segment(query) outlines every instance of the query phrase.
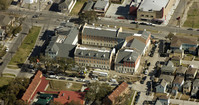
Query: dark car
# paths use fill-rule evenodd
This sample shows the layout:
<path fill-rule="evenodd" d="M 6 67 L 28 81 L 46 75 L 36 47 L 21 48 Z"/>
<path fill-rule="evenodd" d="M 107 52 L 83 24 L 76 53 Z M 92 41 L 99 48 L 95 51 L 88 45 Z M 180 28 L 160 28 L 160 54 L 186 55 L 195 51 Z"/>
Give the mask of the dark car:
<path fill-rule="evenodd" d="M 66 80 L 66 78 L 65 77 L 61 77 L 58 79 L 62 80 Z"/>
<path fill-rule="evenodd" d="M 66 80 L 73 81 L 73 80 L 74 79 L 70 78 Z"/>
<path fill-rule="evenodd" d="M 141 23 L 139 24 L 141 25 L 148 25 L 148 24 L 143 22 Z"/>
<path fill-rule="evenodd" d="M 111 84 L 111 86 L 117 86 L 119 84 Z"/>
<path fill-rule="evenodd" d="M 188 28 L 187 30 L 194 30 L 192 28 Z"/>
<path fill-rule="evenodd" d="M 142 80 L 139 82 L 142 84 L 144 84 L 144 81 Z"/>
<path fill-rule="evenodd" d="M 131 22 L 131 24 L 137 24 L 139 22 Z"/>
<path fill-rule="evenodd" d="M 145 76 L 141 79 L 144 81 L 146 80 L 147 76 Z"/>

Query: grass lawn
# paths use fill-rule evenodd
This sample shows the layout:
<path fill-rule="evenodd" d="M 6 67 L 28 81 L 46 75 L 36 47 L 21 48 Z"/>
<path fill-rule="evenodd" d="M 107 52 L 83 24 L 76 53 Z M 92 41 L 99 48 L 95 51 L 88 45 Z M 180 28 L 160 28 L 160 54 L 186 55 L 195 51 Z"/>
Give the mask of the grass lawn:
<path fill-rule="evenodd" d="M 40 31 L 41 27 L 38 27 L 34 26 L 34 28 L 33 26 L 31 30 L 30 28 L 30 33 L 26 36 L 22 43 L 22 44 L 18 49 L 14 56 L 12 57 L 11 61 L 10 61 L 8 66 L 9 68 L 13 68 L 14 66 L 14 68 L 19 67 L 19 65 L 23 64 L 31 52 L 34 47 L 36 41 Z"/>
<path fill-rule="evenodd" d="M 87 0 L 78 0 L 75 5 L 70 14 L 73 15 L 78 15 L 78 14 L 82 8 L 85 2 L 87 2 Z"/>
<path fill-rule="evenodd" d="M 168 95 L 165 93 L 155 93 L 154 96 L 158 97 L 164 95 Z"/>
<path fill-rule="evenodd" d="M 184 25 L 182 26 L 187 27 L 199 28 L 199 13 L 198 8 L 199 10 L 199 4 L 196 2 L 195 1 L 191 7 L 190 7 L 187 15 L 187 19 L 184 24 Z"/>
<path fill-rule="evenodd" d="M 191 97 L 188 95 L 187 95 L 183 94 L 181 97 L 181 100 L 187 100 Z"/>
<path fill-rule="evenodd" d="M 132 102 L 133 97 L 136 92 L 135 90 L 131 90 L 132 93 L 131 94 L 130 100 L 128 101 L 128 105 L 131 105 L 131 103 L 134 103 L 134 99 Z"/>
<path fill-rule="evenodd" d="M 0 87 L 5 86 L 3 85 L 8 85 L 10 81 L 11 81 L 15 78 L 4 77 L 0 77 Z"/>
<path fill-rule="evenodd" d="M 59 81 L 51 80 L 49 83 L 49 88 L 48 86 L 47 91 L 58 91 L 65 90 L 72 91 L 76 91 L 81 90 L 82 84 L 78 83 L 74 83 L 65 81 Z M 68 89 L 67 85 L 69 83 L 71 83 L 71 85 Z"/>

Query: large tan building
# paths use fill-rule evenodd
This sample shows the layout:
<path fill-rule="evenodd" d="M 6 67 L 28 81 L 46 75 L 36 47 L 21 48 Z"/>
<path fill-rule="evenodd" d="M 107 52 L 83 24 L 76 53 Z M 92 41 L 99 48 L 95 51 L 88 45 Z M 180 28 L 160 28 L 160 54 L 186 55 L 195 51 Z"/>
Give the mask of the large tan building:
<path fill-rule="evenodd" d="M 143 0 L 137 10 L 137 20 L 148 21 L 161 22 L 162 20 L 162 22 L 167 19 L 168 12 L 169 12 L 174 4 L 175 4 L 176 0 Z"/>
<path fill-rule="evenodd" d="M 111 69 L 111 65 L 112 57 L 115 52 L 115 50 L 113 49 L 101 47 L 97 47 L 82 45 L 78 45 L 76 48 L 74 55 L 75 55 L 75 60 L 77 64 L 84 66 L 88 66 L 94 68 L 98 68 L 104 70 L 109 70 Z"/>

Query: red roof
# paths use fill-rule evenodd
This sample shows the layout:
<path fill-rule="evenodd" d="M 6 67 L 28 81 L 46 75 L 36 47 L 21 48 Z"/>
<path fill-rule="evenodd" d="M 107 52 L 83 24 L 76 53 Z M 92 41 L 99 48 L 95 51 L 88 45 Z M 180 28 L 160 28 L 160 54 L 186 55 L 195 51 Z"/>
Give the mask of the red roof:
<path fill-rule="evenodd" d="M 34 77 L 32 81 L 29 85 L 28 89 L 26 89 L 26 91 L 23 96 L 22 99 L 23 100 L 28 102 L 28 103 L 33 99 L 37 92 L 44 91 L 44 90 L 46 87 L 49 81 L 45 79 L 45 76 L 44 78 L 41 71 L 38 71 Z"/>
<path fill-rule="evenodd" d="M 116 97 L 120 96 L 123 92 L 124 91 L 125 91 L 127 87 L 128 89 L 128 84 L 125 82 L 121 83 L 108 97 L 110 101 L 111 99 L 112 103 L 114 101 Z"/>
<path fill-rule="evenodd" d="M 62 104 L 66 105 L 67 104 L 71 102 L 72 100 L 78 102 L 83 105 L 84 103 L 84 97 L 85 93 L 83 92 L 68 91 L 60 91 L 59 96 L 58 94 L 58 98 L 54 98 L 54 101 L 59 102 Z"/>

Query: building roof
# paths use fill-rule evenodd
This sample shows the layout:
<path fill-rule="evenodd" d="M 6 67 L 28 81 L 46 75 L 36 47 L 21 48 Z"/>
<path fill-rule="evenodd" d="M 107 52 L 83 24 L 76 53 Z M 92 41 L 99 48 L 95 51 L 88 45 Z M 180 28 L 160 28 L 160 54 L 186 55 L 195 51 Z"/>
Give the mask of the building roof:
<path fill-rule="evenodd" d="M 161 74 L 159 78 L 161 81 L 163 79 L 164 80 L 168 83 L 172 83 L 174 79 L 174 76 Z"/>
<path fill-rule="evenodd" d="M 64 7 L 68 8 L 69 4 L 73 1 L 71 0 L 61 0 L 60 4 L 59 2 L 59 7 Z"/>
<path fill-rule="evenodd" d="M 193 74 L 197 73 L 197 68 L 195 68 L 189 67 L 187 71 L 186 70 L 186 74 L 191 75 L 195 75 Z"/>
<path fill-rule="evenodd" d="M 60 91 L 59 96 L 58 94 L 58 98 L 54 98 L 54 101 L 59 102 L 64 105 L 65 105 L 71 102 L 72 101 L 78 102 L 82 105 L 84 104 L 84 97 L 85 93 L 83 92 L 69 91 Z"/>
<path fill-rule="evenodd" d="M 29 102 L 28 103 L 33 99 L 37 92 L 41 91 L 45 91 L 44 90 L 47 85 L 49 81 L 44 79 L 46 78 L 44 77 L 43 76 L 41 71 L 38 71 L 31 82 L 26 90 L 26 91 L 22 97 L 22 100 Z"/>
<path fill-rule="evenodd" d="M 87 4 L 86 5 L 83 10 L 84 11 L 89 11 L 93 10 L 93 8 L 94 2 L 92 0 L 88 0 Z"/>
<path fill-rule="evenodd" d="M 105 7 L 109 4 L 109 0 L 97 0 L 97 1 L 94 6 L 95 9 L 100 8 L 101 9 L 105 9 Z"/>
<path fill-rule="evenodd" d="M 161 86 L 166 87 L 167 83 L 164 79 L 163 79 L 160 84 Z"/>
<path fill-rule="evenodd" d="M 115 98 L 121 95 L 123 92 L 124 91 L 125 91 L 127 87 L 128 89 L 128 84 L 126 82 L 122 82 L 109 96 L 108 97 L 110 101 L 114 102 Z"/>
<path fill-rule="evenodd" d="M 191 87 L 192 83 L 191 81 L 186 81 L 183 86 L 183 87 L 187 88 L 185 87 Z"/>
<path fill-rule="evenodd" d="M 141 4 L 138 9 L 142 11 L 159 11 L 163 8 L 165 8 L 170 0 L 143 0 L 141 3 Z"/>
<path fill-rule="evenodd" d="M 172 55 L 171 60 L 180 61 L 181 59 L 181 57 L 177 56 L 173 56 Z"/>
<path fill-rule="evenodd" d="M 97 36 L 104 37 L 116 38 L 118 33 L 118 29 L 107 28 L 103 28 L 91 26 L 85 25 L 83 31 L 83 35 Z"/>
<path fill-rule="evenodd" d="M 180 84 L 184 81 L 184 77 L 180 76 L 176 76 L 176 77 L 173 82 L 173 84 Z"/>
<path fill-rule="evenodd" d="M 170 61 L 166 64 L 168 65 L 163 65 L 161 69 L 162 72 L 169 72 L 174 73 L 176 69 L 176 67 L 174 67 L 174 65 L 172 61 Z"/>
<path fill-rule="evenodd" d="M 101 47 L 95 47 L 83 45 L 79 45 L 78 47 L 77 45 L 75 52 L 75 56 L 84 57 L 96 59 L 101 59 L 108 60 L 110 59 L 111 51 L 113 51 L 109 48 Z"/>
<path fill-rule="evenodd" d="M 187 69 L 188 68 L 182 66 L 178 68 L 177 67 L 176 73 L 181 74 L 185 74 L 185 73 Z"/>
<path fill-rule="evenodd" d="M 0 26 L 4 26 L 8 25 L 8 23 L 12 20 L 13 20 L 14 17 L 12 16 L 5 15 L 1 14 L 0 17 Z"/>
<path fill-rule="evenodd" d="M 127 47 L 129 47 L 131 50 L 131 48 L 135 50 L 140 54 L 142 54 L 144 50 L 146 45 L 144 44 L 146 43 L 144 43 L 139 40 L 135 38 L 127 42 L 126 48 Z"/>
<path fill-rule="evenodd" d="M 199 79 L 195 79 L 193 82 L 193 87 L 199 87 Z"/>
<path fill-rule="evenodd" d="M 197 39 L 192 37 L 187 37 L 177 36 L 173 36 L 171 41 L 171 45 L 169 46 L 174 47 L 179 47 L 183 44 L 197 45 Z"/>
<path fill-rule="evenodd" d="M 134 50 L 126 49 L 120 49 L 117 54 L 116 57 L 115 63 L 117 64 L 118 63 L 122 63 L 123 64 L 125 62 L 135 62 L 138 58 L 140 54 Z"/>
<path fill-rule="evenodd" d="M 119 32 L 118 37 L 119 38 L 125 39 L 125 38 L 129 36 L 133 36 L 133 33 L 125 32 Z"/>

